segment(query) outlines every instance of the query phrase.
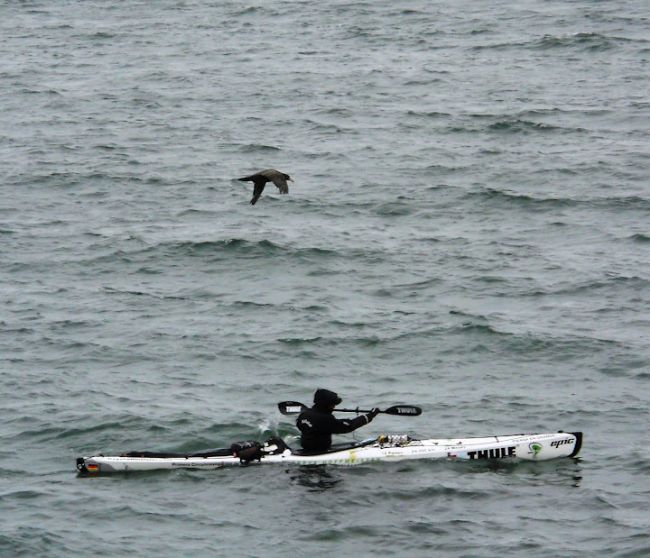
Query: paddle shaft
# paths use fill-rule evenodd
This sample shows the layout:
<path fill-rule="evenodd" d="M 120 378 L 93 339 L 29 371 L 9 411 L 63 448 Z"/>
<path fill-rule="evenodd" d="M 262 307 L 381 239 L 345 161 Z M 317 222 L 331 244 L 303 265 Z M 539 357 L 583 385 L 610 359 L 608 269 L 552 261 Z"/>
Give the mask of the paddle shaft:
<path fill-rule="evenodd" d="M 396 405 L 383 410 L 379 410 L 379 413 L 402 416 L 418 416 L 422 413 L 422 409 L 418 407 L 410 405 Z M 278 403 L 279 411 L 284 414 L 296 414 L 304 411 L 308 409 L 308 407 L 299 402 L 291 401 Z M 334 412 L 370 413 L 372 409 L 333 409 Z"/>
<path fill-rule="evenodd" d="M 336 408 L 332 410 L 335 412 L 344 412 L 348 413 L 352 412 L 357 413 L 368 413 L 372 411 L 372 409 L 340 409 Z M 385 413 L 388 411 L 384 410 L 379 410 L 379 413 Z"/>

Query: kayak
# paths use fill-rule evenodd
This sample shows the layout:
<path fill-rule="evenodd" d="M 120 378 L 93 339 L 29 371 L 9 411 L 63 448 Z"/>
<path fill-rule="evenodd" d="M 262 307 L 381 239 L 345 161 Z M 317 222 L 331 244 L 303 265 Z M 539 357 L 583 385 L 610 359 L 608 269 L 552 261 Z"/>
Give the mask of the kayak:
<path fill-rule="evenodd" d="M 266 464 L 299 465 L 356 465 L 375 462 L 395 462 L 405 460 L 438 459 L 469 461 L 517 460 L 536 461 L 575 457 L 582 447 L 582 432 L 569 433 L 560 431 L 555 433 L 498 435 L 483 437 L 437 439 L 414 439 L 406 435 L 384 435 L 358 442 L 333 445 L 329 451 L 316 453 L 288 447 L 280 438 L 271 438 L 263 444 L 256 442 L 238 442 L 230 447 L 187 454 L 140 451 L 130 452 L 117 456 L 97 455 L 77 458 L 77 470 L 82 475 L 93 475 L 120 472 L 174 469 L 188 469 L 211 470 L 232 466 Z"/>

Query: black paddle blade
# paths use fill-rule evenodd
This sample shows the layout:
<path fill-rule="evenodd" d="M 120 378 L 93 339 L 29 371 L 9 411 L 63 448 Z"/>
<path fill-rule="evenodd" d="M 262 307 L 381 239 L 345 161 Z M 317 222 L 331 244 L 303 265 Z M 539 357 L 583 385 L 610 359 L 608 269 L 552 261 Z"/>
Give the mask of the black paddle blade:
<path fill-rule="evenodd" d="M 420 407 L 409 405 L 397 405 L 390 407 L 383 411 L 379 411 L 391 415 L 408 416 L 417 416 L 421 415 L 422 411 Z"/>
<path fill-rule="evenodd" d="M 300 402 L 292 401 L 286 401 L 278 403 L 278 407 L 281 413 L 286 415 L 293 414 L 298 414 L 302 412 L 308 408 Z"/>

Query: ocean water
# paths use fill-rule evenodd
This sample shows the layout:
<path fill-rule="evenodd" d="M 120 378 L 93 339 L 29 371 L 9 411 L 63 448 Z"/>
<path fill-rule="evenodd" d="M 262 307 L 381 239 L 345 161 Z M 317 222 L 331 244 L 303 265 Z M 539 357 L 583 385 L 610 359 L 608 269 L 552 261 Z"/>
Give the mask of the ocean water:
<path fill-rule="evenodd" d="M 650 556 L 650 435 L 650 187 L 649 12 L 645 1 L 324 1 L 1 1 L 0 8 L 0 556 L 366 556 Z M 75 457 L 136 449 L 191 451 L 279 434 L 295 444 L 296 428 L 275 406 L 281 400 L 309 401 L 317 386 L 337 390 L 347 405 L 419 404 L 425 411 L 419 418 L 380 416 L 357 437 L 391 433 L 436 437 L 561 430 L 585 432 L 581 459 L 527 464 L 400 463 L 344 468 L 252 467 L 210 472 L 180 471 L 86 479 L 76 477 Z M 235 179 L 272 166 L 295 178 L 286 197 L 270 184 L 255 207 L 249 204 L 252 187 Z"/>

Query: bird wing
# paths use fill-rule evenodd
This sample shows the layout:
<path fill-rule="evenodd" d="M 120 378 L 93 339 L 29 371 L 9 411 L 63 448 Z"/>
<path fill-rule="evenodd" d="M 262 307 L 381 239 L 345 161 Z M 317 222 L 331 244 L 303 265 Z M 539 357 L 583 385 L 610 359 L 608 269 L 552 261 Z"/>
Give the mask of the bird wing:
<path fill-rule="evenodd" d="M 251 200 L 250 204 L 253 205 L 255 204 L 261 195 L 265 187 L 265 185 L 266 181 L 259 180 L 255 180 L 254 183 L 254 188 L 253 197 Z"/>
<path fill-rule="evenodd" d="M 271 180 L 277 187 L 282 194 L 288 194 L 289 190 L 288 185 L 286 179 L 285 180 L 283 176 L 274 176 Z"/>

